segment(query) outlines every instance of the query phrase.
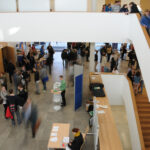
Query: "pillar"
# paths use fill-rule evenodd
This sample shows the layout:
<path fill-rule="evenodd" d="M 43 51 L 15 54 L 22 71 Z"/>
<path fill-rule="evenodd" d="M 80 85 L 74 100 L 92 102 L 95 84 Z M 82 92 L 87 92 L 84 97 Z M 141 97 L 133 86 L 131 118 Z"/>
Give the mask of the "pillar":
<path fill-rule="evenodd" d="M 95 63 L 94 59 L 95 53 L 95 43 L 90 43 L 90 57 L 89 62 L 90 60 L 89 65 L 89 71 L 91 72 L 95 72 Z"/>
<path fill-rule="evenodd" d="M 19 2 L 20 1 L 16 0 L 16 12 L 19 12 Z"/>

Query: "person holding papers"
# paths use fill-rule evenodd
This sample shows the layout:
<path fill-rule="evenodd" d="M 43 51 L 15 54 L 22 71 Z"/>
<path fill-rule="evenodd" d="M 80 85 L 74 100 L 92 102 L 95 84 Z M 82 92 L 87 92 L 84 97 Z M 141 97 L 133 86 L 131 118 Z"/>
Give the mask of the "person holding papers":
<path fill-rule="evenodd" d="M 72 131 L 74 136 L 74 140 L 69 143 L 68 146 L 71 150 L 80 150 L 81 147 L 83 143 L 83 137 L 79 129 L 77 128 L 73 128 Z"/>

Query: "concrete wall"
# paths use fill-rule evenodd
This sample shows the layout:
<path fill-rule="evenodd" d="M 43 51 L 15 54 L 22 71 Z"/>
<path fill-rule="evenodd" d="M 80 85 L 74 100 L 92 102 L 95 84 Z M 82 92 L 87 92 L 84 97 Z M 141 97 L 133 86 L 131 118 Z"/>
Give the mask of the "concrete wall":
<path fill-rule="evenodd" d="M 50 11 L 50 0 L 19 0 L 19 11 Z"/>
<path fill-rule="evenodd" d="M 0 14 L 0 20 L 6 20 L 0 24 L 0 41 L 7 41 L 12 42 L 23 41 L 27 42 L 38 41 L 50 41 L 71 42 L 73 41 L 76 42 L 127 42 L 127 38 L 129 34 L 129 20 L 128 16 L 124 14 L 104 13 L 75 13 L 71 12 L 65 13 L 60 12 L 54 13 L 43 12 L 41 13 L 4 13 Z M 124 22 L 121 26 L 120 22 Z M 111 27 L 109 26 L 111 22 Z"/>
<path fill-rule="evenodd" d="M 0 12 L 16 12 L 16 0 L 0 0 Z"/>
<path fill-rule="evenodd" d="M 55 0 L 55 11 L 87 11 L 87 0 Z"/>
<path fill-rule="evenodd" d="M 132 99 L 129 85 L 128 81 L 124 75 L 102 75 L 102 79 L 105 87 L 105 90 L 109 100 L 109 103 L 112 105 L 125 105 L 128 122 L 128 124 L 130 135 L 131 142 L 132 148 L 132 150 L 141 150 L 141 146 L 139 136 L 138 130 L 137 126 L 136 121 Z"/>
<path fill-rule="evenodd" d="M 129 130 L 130 132 L 130 136 L 132 147 L 133 150 L 141 150 L 141 146 L 139 136 L 138 129 L 137 127 L 135 115 L 133 106 L 131 94 L 129 84 L 126 78 L 123 75 L 122 80 L 122 86 L 123 84 L 122 91 L 122 98 L 124 102 L 126 110 L 127 117 L 128 121 Z"/>
<path fill-rule="evenodd" d="M 124 105 L 124 103 L 122 97 L 122 75 L 102 75 L 102 78 L 104 85 L 107 96 L 109 100 L 110 105 Z"/>

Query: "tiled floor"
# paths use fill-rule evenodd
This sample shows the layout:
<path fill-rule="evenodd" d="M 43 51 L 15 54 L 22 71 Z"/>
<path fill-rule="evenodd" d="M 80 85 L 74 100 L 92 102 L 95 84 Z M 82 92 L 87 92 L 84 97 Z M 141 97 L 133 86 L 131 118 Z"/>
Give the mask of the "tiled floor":
<path fill-rule="evenodd" d="M 75 113 L 74 108 L 74 91 L 73 87 L 69 83 L 68 79 L 69 75 L 68 70 L 64 69 L 62 64 L 61 57 L 60 53 L 55 53 L 55 58 L 52 70 L 52 74 L 49 78 L 47 85 L 48 89 L 46 93 L 42 93 L 42 85 L 40 85 L 41 91 L 41 95 L 34 95 L 34 88 L 33 75 L 29 87 L 29 95 L 37 106 L 38 106 L 39 114 L 42 120 L 42 122 L 36 137 L 35 139 L 32 139 L 30 129 L 26 130 L 22 124 L 13 128 L 10 120 L 5 120 L 3 116 L 3 108 L 0 104 L 0 150 L 46 150 L 52 124 L 53 123 L 70 123 L 71 127 L 70 130 L 74 127 L 77 127 L 84 131 L 88 124 L 89 117 L 85 109 L 85 101 L 89 98 L 88 79 L 89 78 L 88 73 L 89 73 L 88 68 L 88 63 L 84 63 L 84 76 L 83 99 L 83 105 Z M 127 120 L 124 106 L 112 106 L 112 110 L 116 123 L 121 139 L 124 149 L 125 150 L 131 150 L 131 146 L 130 141 Z M 65 76 L 67 83 L 67 91 L 66 96 L 67 102 L 67 106 L 57 112 L 53 108 L 54 105 L 53 100 L 53 96 L 50 92 L 53 86 L 53 83 L 59 79 L 59 74 L 63 74 Z M 86 146 L 85 150 L 93 150 L 93 137 L 88 135 L 87 139 Z M 125 72 L 127 69 L 127 63 L 122 61 L 120 71 Z M 72 136 L 70 131 L 70 136 Z"/>

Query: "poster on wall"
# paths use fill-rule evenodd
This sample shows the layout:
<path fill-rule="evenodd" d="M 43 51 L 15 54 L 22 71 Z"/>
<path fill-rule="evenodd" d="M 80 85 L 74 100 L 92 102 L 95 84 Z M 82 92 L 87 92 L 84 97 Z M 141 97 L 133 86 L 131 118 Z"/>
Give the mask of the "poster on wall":
<path fill-rule="evenodd" d="M 82 100 L 83 86 L 83 66 L 79 65 L 74 65 L 74 84 L 75 88 L 74 86 L 75 93 L 74 100 L 74 107 L 75 111 L 80 107 L 82 106 Z"/>

